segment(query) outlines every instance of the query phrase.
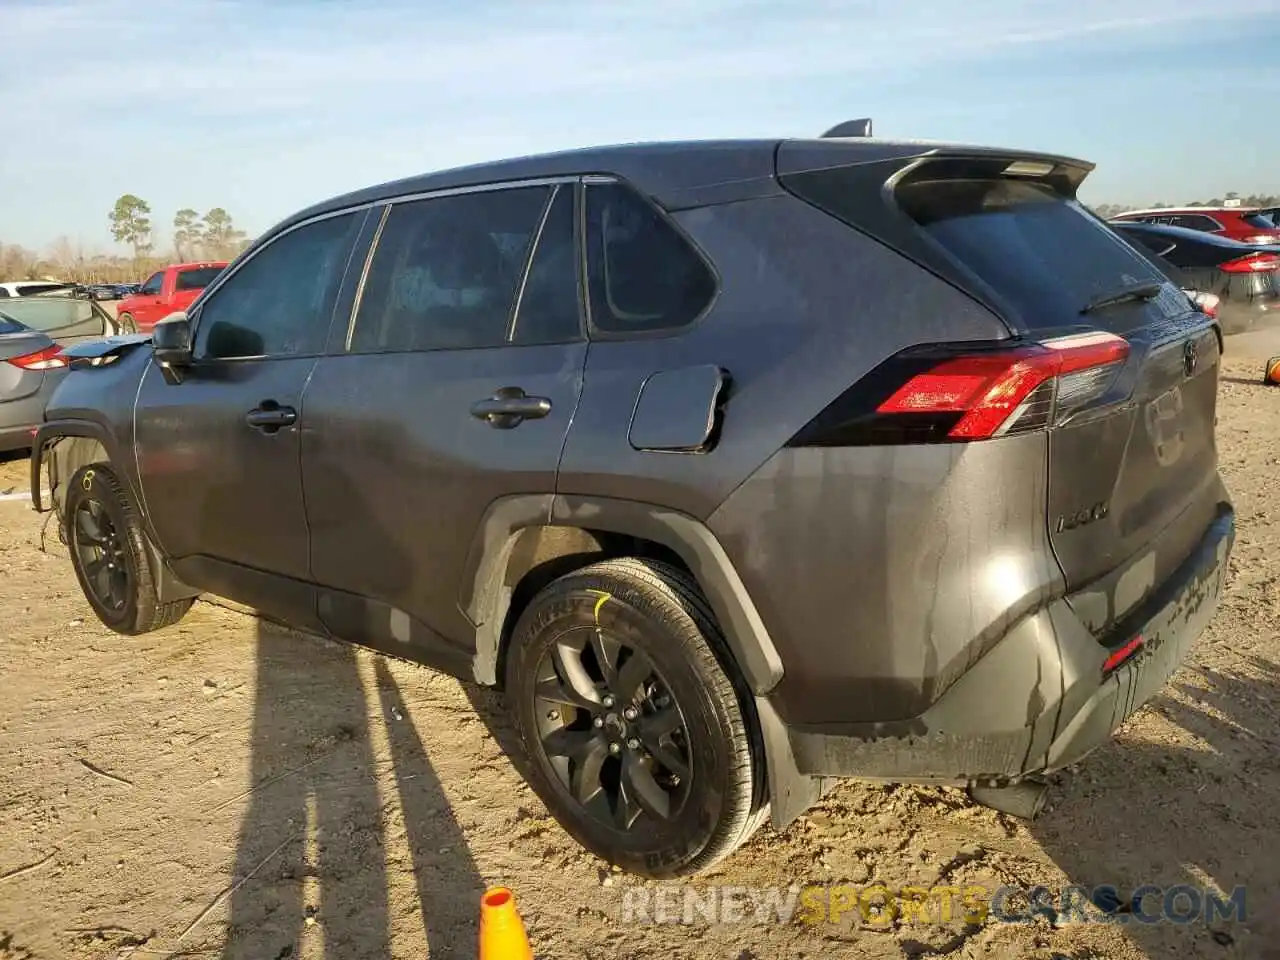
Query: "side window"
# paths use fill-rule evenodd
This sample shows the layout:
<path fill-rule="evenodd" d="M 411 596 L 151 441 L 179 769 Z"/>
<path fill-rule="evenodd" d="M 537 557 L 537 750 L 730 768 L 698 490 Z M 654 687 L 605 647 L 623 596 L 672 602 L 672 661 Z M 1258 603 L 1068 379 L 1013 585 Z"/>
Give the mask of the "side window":
<path fill-rule="evenodd" d="M 556 190 L 542 227 L 519 300 L 513 339 L 514 343 L 524 345 L 570 342 L 582 338 L 575 233 L 575 187 L 561 184 Z"/>
<path fill-rule="evenodd" d="M 162 272 L 157 272 L 147 279 L 139 290 L 140 294 L 151 295 L 159 295 L 162 291 L 164 273 Z"/>
<path fill-rule="evenodd" d="M 543 212 L 552 193 L 551 187 L 527 187 L 471 193 L 393 204 L 384 224 L 363 290 L 349 349 L 353 352 L 415 351 L 493 347 L 507 342 L 517 291 Z"/>
<path fill-rule="evenodd" d="M 350 213 L 310 223 L 283 235 L 260 250 L 208 298 L 198 312 L 195 356 L 205 359 L 296 356 L 323 352 L 335 300 L 360 220 L 358 214 Z"/>
<path fill-rule="evenodd" d="M 685 239 L 653 206 L 623 184 L 593 185 L 586 190 L 587 258 L 592 323 L 596 329 L 610 333 L 640 333 L 678 328 L 693 322 L 709 303 L 715 293 L 716 281 L 706 264 Z"/>

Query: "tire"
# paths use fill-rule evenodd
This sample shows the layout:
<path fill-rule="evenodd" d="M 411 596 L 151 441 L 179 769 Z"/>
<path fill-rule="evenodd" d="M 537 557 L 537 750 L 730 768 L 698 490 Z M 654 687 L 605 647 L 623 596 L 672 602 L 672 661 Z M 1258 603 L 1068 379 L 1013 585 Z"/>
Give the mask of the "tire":
<path fill-rule="evenodd" d="M 137 333 L 137 327 L 133 315 L 129 313 L 122 313 L 117 318 L 117 322 L 120 334 L 124 335 Z"/>
<path fill-rule="evenodd" d="M 750 698 L 721 666 L 724 640 L 696 584 L 682 570 L 633 557 L 597 563 L 559 578 L 534 597 L 516 624 L 506 659 L 504 694 L 527 753 L 529 782 L 566 831 L 593 854 L 632 873 L 655 879 L 696 874 L 727 856 L 750 837 L 767 816 L 763 765 Z"/>
<path fill-rule="evenodd" d="M 63 529 L 79 584 L 98 618 L 109 628 L 124 635 L 141 635 L 178 622 L 192 606 L 191 598 L 161 604 L 147 553 L 145 535 L 136 509 L 123 483 L 105 462 L 82 466 L 68 482 Z"/>

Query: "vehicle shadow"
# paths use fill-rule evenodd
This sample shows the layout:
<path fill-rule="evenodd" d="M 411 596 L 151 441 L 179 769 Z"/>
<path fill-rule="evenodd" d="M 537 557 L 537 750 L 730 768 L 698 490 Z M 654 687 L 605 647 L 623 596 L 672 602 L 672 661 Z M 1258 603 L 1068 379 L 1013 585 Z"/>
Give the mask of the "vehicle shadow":
<path fill-rule="evenodd" d="M 466 842 L 414 724 L 411 708 L 381 656 L 374 663 L 376 694 L 366 695 L 354 647 L 303 634 L 260 619 L 257 630 L 257 672 L 251 738 L 251 797 L 239 834 L 223 957 L 258 960 L 299 956 L 307 939 L 323 945 L 323 956 L 334 958 L 384 958 L 391 954 L 391 918 L 409 912 L 421 916 L 430 956 L 453 956 L 461 945 L 475 943 L 479 879 Z M 389 902 L 389 879 L 408 868 L 416 879 L 417 903 Z M 378 759 L 371 725 L 384 722 L 390 757 Z M 403 865 L 396 854 L 400 824 L 411 862 Z"/>
<path fill-rule="evenodd" d="M 1056 810 L 1033 821 L 1029 828 L 1046 854 L 1067 874 L 1070 883 L 1089 888 L 1112 885 L 1121 897 L 1112 915 L 1148 957 L 1247 957 L 1253 960 L 1280 960 L 1280 809 L 1274 801 L 1280 794 L 1280 716 L 1276 711 L 1280 666 L 1258 656 L 1242 654 L 1237 667 L 1229 670 L 1187 665 L 1146 708 L 1158 714 L 1161 741 L 1127 742 L 1124 736 L 1087 757 L 1072 774 L 1061 775 L 1052 799 Z M 1214 889 L 1224 899 L 1244 888 L 1244 920 L 1201 915 L 1191 922 L 1138 923 L 1126 898 L 1146 883 L 1168 890 L 1177 885 Z M 1147 917 L 1163 909 L 1160 895 L 1143 900 Z M 1190 914 L 1192 907 L 1185 899 L 1172 909 Z M 1089 820 L 1087 832 L 1080 829 L 1081 813 Z"/>

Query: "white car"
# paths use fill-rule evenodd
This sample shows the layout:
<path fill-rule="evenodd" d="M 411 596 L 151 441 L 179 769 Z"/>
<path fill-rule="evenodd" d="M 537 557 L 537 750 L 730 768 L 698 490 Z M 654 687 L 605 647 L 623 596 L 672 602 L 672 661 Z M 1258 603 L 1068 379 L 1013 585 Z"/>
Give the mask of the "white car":
<path fill-rule="evenodd" d="M 27 281 L 0 282 L 0 299 L 7 298 L 29 296 L 49 291 L 65 289 L 68 285 L 62 282 L 54 281 L 31 280 Z"/>

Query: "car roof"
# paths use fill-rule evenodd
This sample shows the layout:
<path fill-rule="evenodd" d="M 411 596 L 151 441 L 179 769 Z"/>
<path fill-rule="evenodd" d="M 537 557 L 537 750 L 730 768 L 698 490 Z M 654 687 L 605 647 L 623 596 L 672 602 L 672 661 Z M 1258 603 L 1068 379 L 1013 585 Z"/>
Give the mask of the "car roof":
<path fill-rule="evenodd" d="M 342 209 L 401 196 L 514 181 L 596 174 L 612 175 L 631 182 L 668 209 L 677 209 L 710 188 L 730 183 L 771 180 L 776 172 L 775 158 L 782 143 L 816 167 L 824 161 L 840 164 L 925 156 L 942 150 L 975 155 L 1034 157 L 1061 162 L 1092 170 L 1092 164 L 1070 157 L 928 140 L 833 137 L 829 138 L 784 139 L 780 138 L 649 142 L 590 147 L 486 162 L 418 175 L 357 190 L 324 201 L 302 210 L 265 232 L 264 238 L 303 220 Z"/>
<path fill-rule="evenodd" d="M 1259 244 L 1250 244 L 1214 233 L 1176 226 L 1160 224 L 1136 223 L 1116 220 L 1114 227 L 1123 231 L 1139 233 L 1157 234 L 1171 239 L 1227 248 L 1238 248 L 1244 250 L 1255 251 L 1259 249 Z"/>
<path fill-rule="evenodd" d="M 1147 209 L 1131 210 L 1115 215 L 1114 219 L 1140 215 L 1144 216 L 1194 214 L 1199 213 L 1236 214 L 1256 213 L 1258 208 L 1246 207 L 1200 206 L 1190 206 L 1188 207 L 1167 207 Z"/>

